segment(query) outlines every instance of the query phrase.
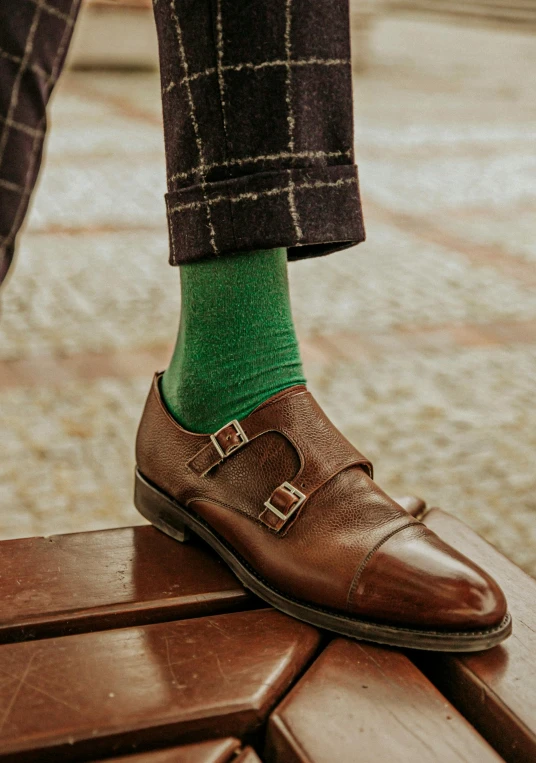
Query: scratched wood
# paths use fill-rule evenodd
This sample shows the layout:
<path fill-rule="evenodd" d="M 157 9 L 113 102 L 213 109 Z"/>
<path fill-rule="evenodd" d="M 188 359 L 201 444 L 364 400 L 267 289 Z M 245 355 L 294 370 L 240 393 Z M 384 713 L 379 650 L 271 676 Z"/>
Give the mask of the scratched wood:
<path fill-rule="evenodd" d="M 229 740 L 214 740 L 168 748 L 164 750 L 110 758 L 92 763 L 143 763 L 262 763 L 253 748 L 249 746 L 242 749 L 239 740 L 227 739 Z"/>
<path fill-rule="evenodd" d="M 218 740 L 212 740 L 160 750 L 137 754 L 110 758 L 92 763 L 136 763 L 262 763 L 253 748 L 249 746 L 242 749 L 240 740 L 230 738 Z"/>
<path fill-rule="evenodd" d="M 113 758 L 113 763 L 231 763 L 237 763 L 237 756 L 242 755 L 247 751 L 241 749 L 241 743 L 238 739 L 230 738 L 212 740 L 147 752 Z M 106 763 L 106 761 L 100 760 L 92 763 Z"/>
<path fill-rule="evenodd" d="M 262 763 L 260 759 L 252 747 L 247 747 L 239 753 L 237 757 L 233 759 L 232 763 Z"/>
<path fill-rule="evenodd" d="M 142 624 L 262 606 L 261 602 L 248 593 L 210 548 L 197 540 L 181 545 L 149 525 L 130 528 L 11 540 L 0 542 L 0 643 Z M 415 513 L 425 506 L 420 499 L 407 497 L 398 499 L 402 506 Z"/>
<path fill-rule="evenodd" d="M 106 757 L 111 749 L 118 755 L 155 745 L 178 744 L 225 736 L 247 737 L 257 732 L 272 707 L 307 664 L 319 646 L 320 636 L 315 629 L 271 609 L 265 609 L 48 639 L 1 645 L 0 650 L 0 761 L 71 760 Z"/>
<path fill-rule="evenodd" d="M 407 496 L 403 497 L 393 499 L 398 502 L 400 506 L 413 516 L 418 518 L 425 513 L 426 509 L 426 503 L 421 499 L 415 496 Z"/>
<path fill-rule="evenodd" d="M 14 641 L 153 622 L 248 608 L 254 602 L 223 563 L 201 542 L 180 544 L 149 525 L 131 528 L 5 541 L 0 544 L 0 642 Z"/>
<path fill-rule="evenodd" d="M 497 580 L 506 594 L 513 620 L 513 634 L 506 642 L 490 651 L 465 655 L 439 655 L 427 658 L 423 655 L 418 663 L 470 721 L 488 739 L 504 758 L 512 763 L 534 763 L 536 759 L 536 582 L 460 521 L 438 509 L 432 509 L 422 520 L 441 537 L 491 573 Z"/>
<path fill-rule="evenodd" d="M 270 763 L 353 763 L 357 761 L 396 761 L 400 763 L 458 763 L 470 761 L 481 763 L 497 763 L 501 759 L 487 743 L 409 660 L 398 651 L 336 638 L 322 653 L 313 665 L 272 714 L 269 720 L 265 758 Z"/>

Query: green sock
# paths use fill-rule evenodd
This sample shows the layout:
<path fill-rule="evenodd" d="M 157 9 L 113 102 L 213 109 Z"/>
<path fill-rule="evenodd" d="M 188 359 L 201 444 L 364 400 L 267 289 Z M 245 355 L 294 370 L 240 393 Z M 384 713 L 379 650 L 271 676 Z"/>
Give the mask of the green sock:
<path fill-rule="evenodd" d="M 165 403 L 178 422 L 191 431 L 207 433 L 216 431 L 234 418 L 241 419 L 272 395 L 288 387 L 305 382 L 291 311 L 285 248 L 217 258 L 181 266 L 181 317 L 177 343 L 169 366 L 162 378 L 162 392 Z"/>

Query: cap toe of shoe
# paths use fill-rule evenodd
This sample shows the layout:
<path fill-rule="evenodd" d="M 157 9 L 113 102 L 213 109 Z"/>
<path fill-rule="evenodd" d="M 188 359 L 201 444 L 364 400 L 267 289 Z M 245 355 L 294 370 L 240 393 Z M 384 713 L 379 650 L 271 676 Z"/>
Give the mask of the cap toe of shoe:
<path fill-rule="evenodd" d="M 349 606 L 353 614 L 396 625 L 418 628 L 460 631 L 488 629 L 499 624 L 507 613 L 507 605 L 503 592 L 494 580 L 475 564 L 442 541 L 437 535 L 420 523 L 407 527 L 391 536 L 374 552 L 353 583 L 349 596 Z"/>

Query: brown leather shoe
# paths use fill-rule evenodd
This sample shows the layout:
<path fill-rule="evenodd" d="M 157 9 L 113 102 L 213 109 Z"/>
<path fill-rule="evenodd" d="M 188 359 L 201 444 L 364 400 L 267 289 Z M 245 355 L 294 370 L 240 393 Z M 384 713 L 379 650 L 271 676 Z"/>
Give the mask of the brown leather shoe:
<path fill-rule="evenodd" d="M 303 385 L 293 387 L 269 399 L 241 422 L 233 421 L 211 436 L 187 432 L 172 418 L 161 399 L 157 374 L 150 392 L 138 432 L 135 503 L 139 511 L 156 526 L 178 540 L 185 540 L 190 530 L 197 534 L 225 560 L 244 585 L 274 607 L 311 624 L 349 636 L 397 646 L 448 651 L 477 651 L 497 645 L 511 633 L 511 621 L 503 593 L 488 575 L 448 545 L 378 488 L 372 478 L 372 465 L 338 432 Z"/>

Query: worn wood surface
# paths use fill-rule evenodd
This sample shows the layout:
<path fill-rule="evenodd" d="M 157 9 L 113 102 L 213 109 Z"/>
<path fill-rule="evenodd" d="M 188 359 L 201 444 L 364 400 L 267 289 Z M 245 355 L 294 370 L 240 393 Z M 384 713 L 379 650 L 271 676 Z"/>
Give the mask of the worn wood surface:
<path fill-rule="evenodd" d="M 253 601 L 229 570 L 208 547 L 200 542 L 180 544 L 149 525 L 130 528 L 6 541 L 0 542 L 0 642 L 43 637 L 203 615 L 249 607 Z"/>
<path fill-rule="evenodd" d="M 411 515 L 418 518 L 426 512 L 426 503 L 421 498 L 414 496 L 406 496 L 393 499 L 396 501 Z"/>
<path fill-rule="evenodd" d="M 522 571 L 464 524 L 450 515 L 438 509 L 432 509 L 424 518 L 424 522 L 441 537 L 491 573 L 502 587 L 507 597 L 513 620 L 513 634 L 506 642 L 490 651 L 460 656 L 450 655 L 421 656 L 418 663 L 470 721 L 489 740 L 505 759 L 514 763 L 534 763 L 536 759 L 536 581 Z"/>
<path fill-rule="evenodd" d="M 208 546 L 196 539 L 181 545 L 149 525 L 110 530 L 11 540 L 0 542 L 0 643 L 55 636 L 186 618 L 263 606 L 261 602 L 246 591 L 226 566 Z M 421 499 L 406 497 L 397 500 L 408 510 L 415 514 L 425 509 Z"/>
<path fill-rule="evenodd" d="M 262 763 L 255 751 L 252 747 L 247 747 L 239 753 L 237 757 L 233 759 L 232 763 Z"/>
<path fill-rule="evenodd" d="M 401 763 L 468 763 L 496 763 L 501 760 L 495 752 L 401 651 L 335 638 L 270 717 L 265 758 L 270 763 L 352 763 L 358 761 L 397 761 Z"/>
<path fill-rule="evenodd" d="M 317 630 L 273 610 L 258 610 L 166 623 L 3 645 L 0 649 L 0 760 L 78 760 L 130 752 L 142 746 L 184 743 L 225 736 L 246 737 L 256 732 L 277 700 L 281 698 L 317 650 L 320 640 Z"/>
<path fill-rule="evenodd" d="M 319 651 L 320 633 L 269 608 L 251 611 L 255 601 L 203 543 L 178 544 L 149 526 L 0 543 L 0 640 L 16 642 L 0 644 L 0 761 L 116 759 L 131 763 L 260 763 L 257 754 L 247 743 L 263 744 L 264 726 L 275 704 L 266 735 L 265 760 L 274 763 L 379 760 L 492 763 L 501 759 L 481 737 L 485 737 L 508 763 L 532 763 L 536 758 L 536 583 L 459 521 L 434 508 L 422 520 L 448 542 L 491 572 L 505 589 L 514 621 L 514 635 L 503 645 L 485 653 L 457 655 L 397 651 L 335 637 L 292 689 L 291 686 Z M 420 517 L 426 507 L 419 499 L 398 499 L 410 513 Z"/>
<path fill-rule="evenodd" d="M 238 739 L 230 737 L 221 739 L 210 740 L 191 744 L 171 747 L 161 750 L 156 750 L 113 758 L 114 763 L 228 763 L 236 760 L 236 756 L 241 750 L 241 743 Z M 99 760 L 92 763 L 107 763 L 103 759 Z"/>
<path fill-rule="evenodd" d="M 114 763 L 232 763 L 236 763 L 237 757 L 247 751 L 241 749 L 241 743 L 237 738 L 227 738 L 200 742 L 187 745 L 175 746 L 162 750 L 157 750 L 113 758 Z M 92 763 L 106 763 L 105 759 Z"/>

